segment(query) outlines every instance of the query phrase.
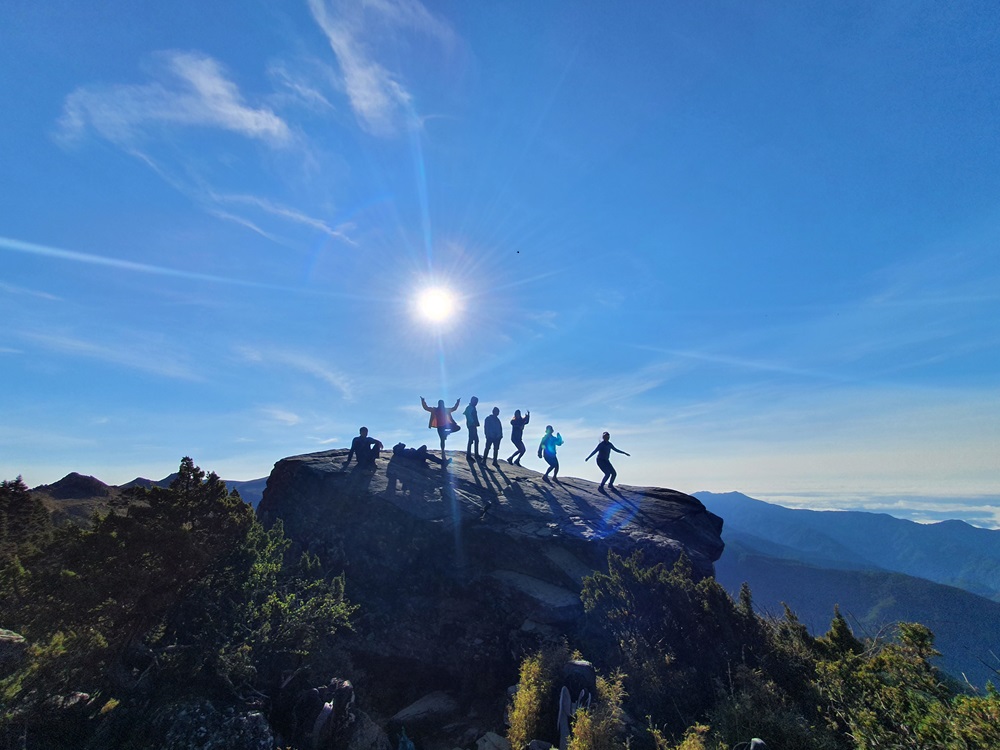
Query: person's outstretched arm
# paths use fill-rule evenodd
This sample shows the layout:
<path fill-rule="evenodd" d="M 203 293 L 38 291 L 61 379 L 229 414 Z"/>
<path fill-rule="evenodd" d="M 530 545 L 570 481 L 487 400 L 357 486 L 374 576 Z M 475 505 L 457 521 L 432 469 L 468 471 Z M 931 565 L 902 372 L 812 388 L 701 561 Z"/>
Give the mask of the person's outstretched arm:
<path fill-rule="evenodd" d="M 423 409 L 429 412 L 432 412 L 433 410 L 432 408 L 428 406 L 424 398 L 425 397 L 421 397 L 421 402 Z"/>
<path fill-rule="evenodd" d="M 457 410 L 459 406 L 461 398 L 458 398 L 456 401 L 454 406 L 449 409 L 449 412 L 453 412 Z"/>
<path fill-rule="evenodd" d="M 600 444 L 598 444 L 598 446 L 589 454 L 585 460 L 585 461 L 589 461 L 589 460 L 593 455 L 597 453 L 600 446 Z"/>
<path fill-rule="evenodd" d="M 347 458 L 344 464 L 345 467 L 350 463 L 351 459 L 355 452 L 354 442 L 352 442 Z"/>
<path fill-rule="evenodd" d="M 530 411 L 527 411 L 526 414 L 525 418 L 523 420 L 523 424 L 526 425 L 529 423 L 530 419 Z"/>
<path fill-rule="evenodd" d="M 612 443 L 611 448 L 611 449 L 616 452 L 629 456 L 630 456 L 630 454 L 624 451 L 617 449 Z"/>

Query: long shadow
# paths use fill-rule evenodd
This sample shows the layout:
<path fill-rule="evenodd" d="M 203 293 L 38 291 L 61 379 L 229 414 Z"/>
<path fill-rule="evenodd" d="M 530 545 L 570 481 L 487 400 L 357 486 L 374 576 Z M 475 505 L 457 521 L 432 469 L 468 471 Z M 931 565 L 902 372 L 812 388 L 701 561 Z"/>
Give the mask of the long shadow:
<path fill-rule="evenodd" d="M 389 498 L 397 495 L 397 484 L 403 495 L 412 497 L 417 496 L 425 500 L 440 486 L 447 484 L 447 476 L 446 465 L 441 465 L 434 461 L 430 463 L 394 454 L 390 459 L 386 469 L 387 486 L 385 493 Z"/>
<path fill-rule="evenodd" d="M 357 464 L 348 471 L 347 485 L 352 492 L 362 492 L 367 490 L 377 470 L 376 464 L 367 465 Z"/>
<path fill-rule="evenodd" d="M 492 484 L 485 480 L 488 473 L 481 466 L 477 466 L 478 462 L 474 461 L 468 462 L 470 471 L 477 486 L 481 491 L 480 496 L 483 502 L 480 518 L 483 518 L 498 499 L 497 491 L 493 488 Z M 483 479 L 480 478 L 477 468 L 484 474 Z"/>
<path fill-rule="evenodd" d="M 629 498 L 617 487 L 609 487 L 606 492 L 614 493 L 616 495 L 626 504 L 630 505 L 636 508 L 640 508 L 640 504 Z"/>
<path fill-rule="evenodd" d="M 504 472 L 502 467 L 502 463 L 497 463 L 499 464 L 493 468 L 503 479 L 508 488 L 511 486 L 512 482 L 508 476 Z"/>
<path fill-rule="evenodd" d="M 634 518 L 642 518 L 648 522 L 651 520 L 646 513 L 643 512 L 640 504 L 629 498 L 617 487 L 608 487 L 608 493 L 612 494 L 620 499 L 621 504 L 628 506 L 634 510 Z"/>
<path fill-rule="evenodd" d="M 483 473 L 484 477 L 488 478 L 496 487 L 496 492 L 501 493 L 506 489 L 496 478 L 493 474 L 493 471 L 488 468 L 485 462 L 480 467 Z M 497 467 L 493 469 L 499 471 Z M 490 488 L 492 490 L 492 484 Z"/>

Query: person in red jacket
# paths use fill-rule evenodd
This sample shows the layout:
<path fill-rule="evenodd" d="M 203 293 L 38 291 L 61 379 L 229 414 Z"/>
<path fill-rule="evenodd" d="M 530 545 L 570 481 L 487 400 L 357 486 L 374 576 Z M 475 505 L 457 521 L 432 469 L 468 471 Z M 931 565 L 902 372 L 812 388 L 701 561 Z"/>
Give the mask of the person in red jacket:
<path fill-rule="evenodd" d="M 451 414 L 459 408 L 460 398 L 456 400 L 455 405 L 449 409 L 443 400 L 439 400 L 437 406 L 432 408 L 427 404 L 425 399 L 421 396 L 421 403 L 424 410 L 430 412 L 428 428 L 436 428 L 439 435 L 442 459 L 446 460 L 445 449 L 445 442 L 449 434 L 457 431 L 461 428 L 455 421 Z"/>

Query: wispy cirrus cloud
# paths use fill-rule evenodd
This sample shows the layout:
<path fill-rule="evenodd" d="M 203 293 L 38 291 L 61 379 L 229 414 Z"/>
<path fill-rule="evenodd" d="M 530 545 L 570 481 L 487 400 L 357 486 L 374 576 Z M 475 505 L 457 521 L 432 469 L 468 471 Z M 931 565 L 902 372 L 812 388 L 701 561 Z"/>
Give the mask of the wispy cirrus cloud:
<path fill-rule="evenodd" d="M 239 204 L 253 207 L 273 216 L 317 230 L 331 237 L 353 245 L 357 245 L 345 232 L 352 225 L 344 224 L 334 227 L 323 221 L 296 209 L 281 205 L 262 197 L 250 195 L 227 195 L 211 194 L 209 198 L 217 203 Z M 241 223 L 249 223 L 240 218 L 227 215 L 223 217 L 241 221 Z M 269 236 L 253 224 L 251 228 L 267 236 Z"/>
<path fill-rule="evenodd" d="M 244 361 L 264 365 L 278 365 L 304 373 L 320 380 L 340 392 L 344 399 L 353 400 L 353 388 L 350 378 L 341 371 L 318 358 L 303 353 L 277 349 L 265 351 L 251 347 L 237 347 L 236 352 Z"/>
<path fill-rule="evenodd" d="M 376 33 L 405 30 L 427 35 L 449 44 L 455 37 L 450 27 L 432 14 L 418 0 L 367 0 L 363 2 L 330 2 L 326 0 L 309 0 L 309 7 L 314 19 L 326 36 L 339 65 L 350 104 L 362 127 L 373 135 L 388 136 L 398 131 L 413 97 L 402 81 L 402 76 L 386 68 L 378 59 L 371 42 Z"/>
<path fill-rule="evenodd" d="M 170 51 L 160 54 L 163 69 L 159 80 L 144 84 L 99 86 L 95 85 L 78 88 L 67 97 L 58 126 L 58 136 L 65 141 L 77 140 L 90 129 L 111 142 L 124 146 L 134 144 L 151 128 L 159 126 L 211 127 L 226 130 L 276 146 L 284 145 L 291 140 L 291 129 L 281 117 L 267 107 L 255 107 L 247 103 L 236 84 L 228 78 L 221 63 L 202 53 Z"/>
<path fill-rule="evenodd" d="M 114 345 L 81 339 L 68 335 L 29 332 L 22 334 L 22 338 L 46 350 L 68 356 L 89 358 L 108 364 L 144 371 L 166 378 L 193 381 L 203 380 L 198 374 L 179 358 L 172 356 L 161 348 L 155 348 L 138 340 L 127 343 L 123 341 Z"/>
<path fill-rule="evenodd" d="M 291 69 L 287 64 L 279 62 L 270 64 L 267 70 L 268 77 L 276 86 L 277 92 L 271 95 L 270 100 L 279 105 L 286 105 L 293 104 L 317 112 L 328 112 L 335 108 L 323 92 L 310 79 L 298 72 Z"/>
<path fill-rule="evenodd" d="M 287 426 L 294 426 L 301 423 L 302 419 L 299 415 L 288 410 L 277 407 L 267 407 L 261 409 L 262 414 L 271 421 L 277 422 Z"/>

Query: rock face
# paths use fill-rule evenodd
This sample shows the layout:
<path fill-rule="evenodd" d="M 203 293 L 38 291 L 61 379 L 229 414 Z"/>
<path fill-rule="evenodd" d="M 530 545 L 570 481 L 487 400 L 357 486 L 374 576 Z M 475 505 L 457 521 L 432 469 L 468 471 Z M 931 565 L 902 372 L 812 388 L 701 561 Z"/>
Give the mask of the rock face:
<path fill-rule="evenodd" d="M 287 535 L 303 548 L 318 555 L 329 570 L 346 572 L 348 598 L 360 605 L 358 634 L 348 638 L 348 649 L 361 677 L 351 676 L 363 696 L 366 673 L 389 703 L 382 707 L 389 716 L 434 689 L 461 696 L 500 695 L 516 677 L 516 660 L 543 636 L 569 631 L 584 613 L 579 597 L 583 577 L 595 570 L 605 570 L 609 550 L 626 556 L 639 549 L 648 563 L 674 563 L 684 551 L 699 576 L 713 575 L 713 563 L 722 554 L 721 521 L 694 498 L 674 490 L 623 486 L 603 494 L 593 482 L 572 478 L 544 482 L 539 472 L 508 464 L 471 464 L 456 452 L 448 469 L 383 452 L 373 472 L 353 465 L 344 471 L 345 449 L 285 458 L 274 466 L 257 512 L 267 525 L 281 519 Z M 496 674 L 498 663 L 510 666 L 510 674 Z"/>

